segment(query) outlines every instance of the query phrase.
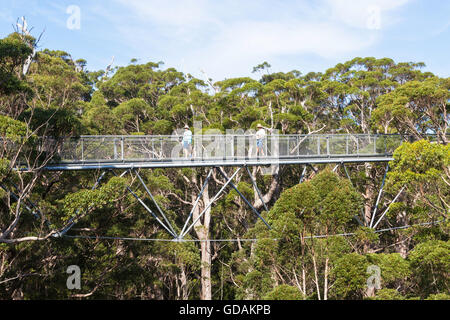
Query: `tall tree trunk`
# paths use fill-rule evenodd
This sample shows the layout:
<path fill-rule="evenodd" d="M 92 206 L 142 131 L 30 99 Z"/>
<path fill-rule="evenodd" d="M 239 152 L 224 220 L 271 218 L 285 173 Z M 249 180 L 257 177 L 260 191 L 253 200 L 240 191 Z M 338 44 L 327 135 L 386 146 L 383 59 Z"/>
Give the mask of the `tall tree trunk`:
<path fill-rule="evenodd" d="M 201 252 L 201 292 L 200 296 L 202 300 L 212 300 L 211 269 L 211 244 L 209 240 L 209 232 L 211 216 L 210 208 L 207 209 L 203 215 L 203 223 L 201 223 L 202 218 L 198 220 L 194 227 L 198 239 L 202 241 L 200 242 Z M 202 197 L 202 206 L 198 205 L 196 209 L 193 213 L 193 222 L 197 219 L 199 215 L 210 203 L 209 190 L 208 184 L 206 185 Z M 193 189 L 191 195 L 192 203 L 195 202 L 197 195 Z M 197 178 L 194 172 L 192 183 L 197 184 Z"/>
<path fill-rule="evenodd" d="M 372 184 L 366 183 L 364 197 L 365 201 L 364 206 L 364 222 L 367 227 L 370 223 L 372 216 L 372 205 L 374 201 L 374 195 L 375 195 Z M 375 180 L 375 177 L 376 171 L 372 170 L 372 166 L 369 162 L 364 164 L 365 169 L 365 173 L 366 177 L 373 181 Z"/>
<path fill-rule="evenodd" d="M 271 201 L 279 189 L 280 185 L 280 179 L 279 172 L 277 169 L 277 172 L 272 175 L 272 180 L 268 190 L 265 194 L 262 195 L 263 200 L 266 204 Z M 254 200 L 255 198 L 253 205 L 257 210 L 261 209 L 264 205 L 259 196 L 257 192 L 256 188 L 254 188 Z M 256 169 L 257 167 L 255 166 L 252 174 L 256 182 Z"/>
<path fill-rule="evenodd" d="M 181 271 L 180 280 L 180 285 L 181 293 L 178 295 L 184 300 L 188 300 L 189 298 L 189 294 L 188 281 L 186 273 L 185 267 L 182 267 Z"/>
<path fill-rule="evenodd" d="M 321 296 L 320 292 L 319 281 L 317 265 L 316 261 L 315 252 L 312 244 L 311 249 L 312 257 L 314 273 L 316 288 L 318 300 L 321 300 Z"/>
<path fill-rule="evenodd" d="M 209 241 L 202 241 L 201 244 L 201 287 L 202 285 L 201 298 L 203 300 L 211 300 L 212 298 L 211 272 L 211 246 Z"/>

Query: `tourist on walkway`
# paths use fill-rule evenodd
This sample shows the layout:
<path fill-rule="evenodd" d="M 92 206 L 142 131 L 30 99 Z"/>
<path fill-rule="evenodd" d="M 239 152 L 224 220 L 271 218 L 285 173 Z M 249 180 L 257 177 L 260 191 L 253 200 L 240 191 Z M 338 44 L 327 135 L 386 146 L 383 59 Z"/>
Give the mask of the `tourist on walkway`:
<path fill-rule="evenodd" d="M 264 153 L 264 140 L 266 136 L 266 132 L 262 125 L 259 122 L 257 125 L 257 131 L 255 135 L 256 139 L 256 154 L 257 158 L 261 153 L 262 156 L 266 155 Z"/>
<path fill-rule="evenodd" d="M 188 157 L 191 158 L 192 156 L 192 133 L 188 125 L 185 125 L 184 129 L 185 129 L 183 136 L 182 142 L 183 148 L 183 152 L 186 158 Z"/>

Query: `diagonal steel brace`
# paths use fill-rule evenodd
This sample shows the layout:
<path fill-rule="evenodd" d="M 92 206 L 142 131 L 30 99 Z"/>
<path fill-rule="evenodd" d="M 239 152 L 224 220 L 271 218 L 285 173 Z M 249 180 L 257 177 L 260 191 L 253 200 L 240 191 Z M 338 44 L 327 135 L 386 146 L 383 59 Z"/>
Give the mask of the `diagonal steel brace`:
<path fill-rule="evenodd" d="M 184 239 L 183 238 L 198 221 L 203 215 L 211 206 L 214 202 L 216 200 L 226 187 L 241 169 L 243 167 L 239 167 L 234 173 L 227 181 L 221 188 L 218 192 L 210 202 L 199 215 L 185 231 L 185 232 L 181 234 L 178 238 L 178 240 Z"/>
<path fill-rule="evenodd" d="M 344 169 L 348 179 L 350 182 L 352 186 L 354 186 L 350 176 L 344 163 L 342 161 L 341 165 Z M 354 217 L 356 221 L 357 221 L 359 225 L 364 226 L 364 224 L 361 220 L 356 214 Z M 361 212 L 362 216 L 364 220 L 364 210 L 362 207 Z"/>
<path fill-rule="evenodd" d="M 176 234 L 171 231 L 157 216 L 145 203 L 128 185 L 126 188 L 128 192 L 130 192 L 146 210 L 148 212 L 156 219 L 159 224 L 163 227 L 175 238 L 177 237 Z M 122 173 L 121 177 L 129 171 L 127 170 L 123 173 Z M 115 176 L 117 176 L 117 174 L 116 173 L 112 171 Z"/>
<path fill-rule="evenodd" d="M 263 222 L 270 230 L 271 228 L 269 224 L 268 224 L 256 209 L 245 197 L 231 181 L 230 180 L 230 185 L 239 195 L 253 211 Z M 229 179 L 223 171 L 218 167 L 216 167 L 216 169 L 225 179 Z"/>
<path fill-rule="evenodd" d="M 371 221 L 369 226 L 372 228 L 377 211 L 378 207 L 381 197 L 385 183 L 385 181 L 387 174 L 389 170 L 389 162 L 386 167 L 386 168 L 385 172 L 379 192 L 375 205 L 374 210 L 372 214 Z"/>
<path fill-rule="evenodd" d="M 259 197 L 265 209 L 265 211 L 269 211 L 269 210 L 266 204 L 263 199 L 263 197 L 258 187 L 257 186 L 256 180 L 254 178 L 250 170 L 246 164 L 245 166 L 246 168 L 249 176 L 253 185 L 256 190 Z"/>
<path fill-rule="evenodd" d="M 163 212 L 159 205 L 158 205 L 150 191 L 140 175 L 139 174 L 136 169 L 133 169 L 133 170 L 140 181 L 145 190 L 150 197 L 152 201 L 155 205 L 157 209 L 160 213 L 164 219 L 167 225 L 170 229 L 172 232 L 172 234 L 176 234 L 171 224 L 168 220 L 166 216 Z"/>
<path fill-rule="evenodd" d="M 76 224 L 77 220 L 80 216 L 79 212 L 79 208 L 76 212 L 76 213 L 75 217 L 71 218 L 68 223 L 70 224 L 60 232 L 58 232 L 53 236 L 58 237 L 64 236 L 75 224 Z M 104 170 L 96 181 L 94 185 L 91 189 L 91 190 L 95 190 L 98 186 L 106 173 Z"/>
<path fill-rule="evenodd" d="M 302 183 L 306 173 L 308 165 L 305 165 L 303 169 L 302 173 L 299 180 L 299 184 Z"/>
<path fill-rule="evenodd" d="M 214 169 L 210 169 L 209 173 L 208 173 L 207 177 L 204 182 L 200 192 L 197 197 L 192 209 L 191 210 L 185 223 L 179 235 L 181 238 L 186 228 L 188 223 L 190 220 L 193 214 L 194 210 L 195 210 L 202 195 L 205 189 L 207 184 L 211 177 L 213 170 Z"/>

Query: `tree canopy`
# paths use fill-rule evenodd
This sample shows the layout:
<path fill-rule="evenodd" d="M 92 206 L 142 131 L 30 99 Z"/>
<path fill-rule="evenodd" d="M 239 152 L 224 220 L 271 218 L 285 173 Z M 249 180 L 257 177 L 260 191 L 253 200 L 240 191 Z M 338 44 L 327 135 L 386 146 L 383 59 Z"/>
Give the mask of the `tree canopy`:
<path fill-rule="evenodd" d="M 450 201 L 450 152 L 448 143 L 450 96 L 450 79 L 422 71 L 423 62 L 396 62 L 389 58 L 357 57 L 320 72 L 272 72 L 272 67 L 266 60 L 253 68 L 252 78 L 244 77 L 204 81 L 157 62 L 139 63 L 135 60 L 111 70 L 86 70 L 88 62 L 63 51 L 46 49 L 36 52 L 36 38 L 15 32 L 0 40 L 0 198 L 0 299 L 7 299 L 137 299 L 283 299 L 448 299 L 450 254 L 448 217 Z M 300 183 L 303 168 L 282 165 L 277 173 L 262 175 L 255 166 L 251 171 L 262 194 L 263 203 L 251 179 L 241 172 L 234 177 L 238 189 L 261 213 L 273 229 L 267 229 L 236 191 L 230 188 L 211 205 L 212 198 L 226 183 L 215 172 L 206 185 L 207 169 L 179 168 L 140 170 L 140 176 L 149 188 L 157 204 L 151 202 L 134 172 L 120 176 L 121 172 L 50 172 L 42 169 L 55 155 L 61 138 L 88 135 L 170 134 L 186 125 L 192 127 L 195 121 L 201 121 L 204 129 L 214 129 L 224 133 L 228 129 L 242 130 L 255 129 L 257 122 L 285 134 L 343 133 L 400 134 L 405 141 L 393 154 L 383 191 L 379 193 L 385 171 L 385 164 L 358 164 L 334 168 L 325 164 L 311 166 Z M 173 242 L 168 234 L 130 193 L 128 188 L 144 199 L 144 203 L 156 212 L 161 209 L 178 233 L 190 213 L 196 224 L 187 236 L 188 242 Z M 81 290 L 68 290 L 66 268 L 71 265 L 78 265 L 82 271 Z M 379 267 L 381 288 L 367 287 L 371 266 Z M 19 158 L 27 160 L 29 171 L 14 170 Z M 128 241 L 123 238 L 158 239 L 165 241 Z M 69 238 L 57 236 L 70 226 Z M 223 244 L 210 239 L 234 239 Z M 22 68 L 31 56 L 30 69 Z M 52 137 L 50 144 L 40 137 Z M 204 191 L 197 201 L 197 196 L 204 184 Z"/>

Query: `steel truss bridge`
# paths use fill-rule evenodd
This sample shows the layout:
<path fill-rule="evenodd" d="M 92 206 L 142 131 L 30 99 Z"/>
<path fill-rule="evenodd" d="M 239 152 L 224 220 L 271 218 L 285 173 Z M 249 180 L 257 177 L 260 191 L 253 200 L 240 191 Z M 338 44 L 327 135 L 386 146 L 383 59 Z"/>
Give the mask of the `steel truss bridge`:
<path fill-rule="evenodd" d="M 255 135 L 193 135 L 192 147 L 189 151 L 183 150 L 181 136 L 147 136 L 143 135 L 111 136 L 84 136 L 66 139 L 60 143 L 54 157 L 43 169 L 51 171 L 92 170 L 100 170 L 101 174 L 92 189 L 96 189 L 107 172 L 117 176 L 117 171 L 122 171 L 120 175 L 133 174 L 137 177 L 146 194 L 153 205 L 154 210 L 128 186 L 127 190 L 131 193 L 148 213 L 173 237 L 173 241 L 187 241 L 186 236 L 227 187 L 234 189 L 243 200 L 270 230 L 269 225 L 254 206 L 238 189 L 232 180 L 242 168 L 247 172 L 265 210 L 268 209 L 249 167 L 258 166 L 266 169 L 266 174 L 277 174 L 279 165 L 303 165 L 303 171 L 299 179 L 299 184 L 303 181 L 307 168 L 314 169 L 311 164 L 336 164 L 333 171 L 342 166 L 350 180 L 345 164 L 350 163 L 387 162 L 393 160 L 393 151 L 405 141 L 411 139 L 396 135 L 334 134 L 313 134 L 311 135 L 269 135 L 264 138 L 262 154 L 256 154 L 257 144 Z M 205 167 L 210 168 L 207 176 L 181 231 L 177 232 L 154 198 L 150 190 L 139 174 L 140 168 L 181 168 L 184 167 Z M 222 176 L 226 182 L 194 221 L 193 214 L 214 170 Z M 371 221 L 361 222 L 360 217 L 354 216 L 358 223 L 375 229 L 386 213 L 387 209 L 375 219 L 379 202 L 383 191 L 384 183 L 389 166 L 388 165 L 379 191 Z M 78 221 L 83 213 L 79 212 L 66 225 L 62 230 L 55 232 L 54 237 L 78 237 L 65 235 Z M 28 199 L 25 207 L 34 214 L 39 208 Z M 237 167 L 231 176 L 227 176 L 222 167 Z M 1 187 L 15 196 L 3 183 Z M 156 239 L 130 239 L 134 240 L 158 240 Z M 27 171 L 23 166 L 20 170 Z M 393 201 L 399 197 L 401 191 Z"/>

